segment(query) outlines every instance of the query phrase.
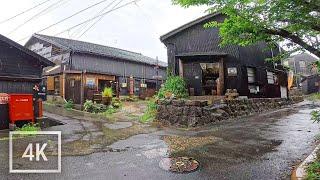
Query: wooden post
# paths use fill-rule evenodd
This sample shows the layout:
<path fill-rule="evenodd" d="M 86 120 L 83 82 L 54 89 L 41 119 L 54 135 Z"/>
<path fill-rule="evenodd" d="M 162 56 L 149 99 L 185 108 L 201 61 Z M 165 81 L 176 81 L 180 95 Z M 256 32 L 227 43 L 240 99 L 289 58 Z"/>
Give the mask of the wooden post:
<path fill-rule="evenodd" d="M 134 96 L 134 80 L 133 76 L 130 76 L 129 83 L 130 84 L 129 91 L 129 96 L 132 97 Z"/>
<path fill-rule="evenodd" d="M 80 92 L 81 90 L 80 94 L 80 98 L 81 108 L 81 110 L 84 102 L 84 73 L 82 70 L 81 75 L 81 83 L 80 90 L 81 88 Z"/>
<path fill-rule="evenodd" d="M 179 63 L 179 76 L 183 78 L 183 63 L 181 59 L 178 59 Z"/>
<path fill-rule="evenodd" d="M 61 85 L 60 90 L 61 91 L 61 90 L 62 88 L 62 92 L 61 92 L 60 91 L 60 95 L 60 96 L 64 97 L 62 98 L 65 99 L 66 98 L 65 93 L 66 95 L 66 74 L 67 73 L 63 72 L 62 79 L 62 83 L 60 83 L 60 87 Z M 63 94 L 61 95 L 61 93 Z"/>
<path fill-rule="evenodd" d="M 222 57 L 219 61 L 219 81 L 217 85 L 218 86 L 217 89 L 217 95 L 222 96 L 223 96 L 224 92 L 224 60 Z"/>

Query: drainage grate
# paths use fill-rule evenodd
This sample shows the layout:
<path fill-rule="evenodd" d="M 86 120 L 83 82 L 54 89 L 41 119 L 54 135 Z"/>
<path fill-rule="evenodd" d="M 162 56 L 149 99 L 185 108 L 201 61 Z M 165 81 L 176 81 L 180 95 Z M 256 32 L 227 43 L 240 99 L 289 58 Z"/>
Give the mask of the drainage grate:
<path fill-rule="evenodd" d="M 177 157 L 175 158 L 165 158 L 160 161 L 159 165 L 162 169 L 173 172 L 180 173 L 185 173 L 192 172 L 198 169 L 199 165 L 199 162 L 189 157 Z"/>

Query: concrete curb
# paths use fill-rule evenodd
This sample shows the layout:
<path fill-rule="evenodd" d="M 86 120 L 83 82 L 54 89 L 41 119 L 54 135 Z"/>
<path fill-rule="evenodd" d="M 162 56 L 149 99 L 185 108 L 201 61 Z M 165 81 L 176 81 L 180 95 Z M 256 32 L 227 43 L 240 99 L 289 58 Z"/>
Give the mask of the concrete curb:
<path fill-rule="evenodd" d="M 294 173 L 293 174 L 291 179 L 303 180 L 307 174 L 306 171 L 307 166 L 317 158 L 317 150 L 318 152 L 320 148 L 320 144 L 317 145 L 317 146 L 311 154 L 296 168 Z"/>

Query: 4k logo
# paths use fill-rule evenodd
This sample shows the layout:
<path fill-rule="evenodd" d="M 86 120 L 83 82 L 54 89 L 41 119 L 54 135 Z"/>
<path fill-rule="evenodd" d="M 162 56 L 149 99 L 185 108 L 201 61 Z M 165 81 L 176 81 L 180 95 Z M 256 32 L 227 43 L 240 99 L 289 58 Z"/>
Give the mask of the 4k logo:
<path fill-rule="evenodd" d="M 33 155 L 33 144 L 31 143 L 30 142 L 22 156 L 22 158 L 29 158 L 29 161 L 33 161 L 33 158 L 36 156 L 36 161 L 40 161 L 40 155 L 44 161 L 48 161 L 48 160 L 45 154 L 44 153 L 44 149 L 46 148 L 47 144 L 48 143 L 44 143 L 41 147 L 40 149 L 40 143 L 36 143 L 35 146 L 36 144 L 36 154 L 37 155 Z"/>
<path fill-rule="evenodd" d="M 39 131 L 35 132 L 27 131 L 26 132 L 20 131 L 14 131 L 9 133 L 9 172 L 12 173 L 61 173 L 61 131 Z"/>

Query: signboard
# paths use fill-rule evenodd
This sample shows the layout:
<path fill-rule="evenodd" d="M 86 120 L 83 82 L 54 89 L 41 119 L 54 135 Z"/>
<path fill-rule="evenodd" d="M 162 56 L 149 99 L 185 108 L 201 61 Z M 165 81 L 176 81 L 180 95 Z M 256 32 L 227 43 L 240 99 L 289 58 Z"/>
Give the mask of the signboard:
<path fill-rule="evenodd" d="M 34 97 L 36 100 L 41 99 L 42 101 L 46 101 L 47 99 L 47 87 L 44 85 L 36 85 L 33 87 Z"/>
<path fill-rule="evenodd" d="M 129 83 L 130 84 L 129 95 L 134 95 L 134 80 L 132 76 L 130 76 Z"/>
<path fill-rule="evenodd" d="M 91 87 L 95 86 L 95 78 L 86 78 L 86 85 L 90 87 Z"/>
<path fill-rule="evenodd" d="M 147 88 L 147 84 L 143 83 L 141 84 L 141 88 Z"/>
<path fill-rule="evenodd" d="M 237 68 L 235 67 L 229 67 L 231 68 L 227 68 L 228 76 L 237 76 Z"/>
<path fill-rule="evenodd" d="M 0 93 L 0 104 L 8 104 L 9 99 L 9 95 L 5 93 Z"/>

